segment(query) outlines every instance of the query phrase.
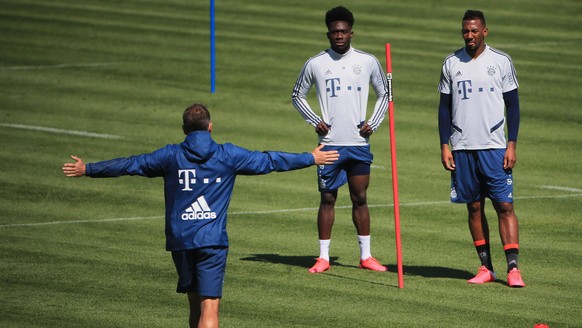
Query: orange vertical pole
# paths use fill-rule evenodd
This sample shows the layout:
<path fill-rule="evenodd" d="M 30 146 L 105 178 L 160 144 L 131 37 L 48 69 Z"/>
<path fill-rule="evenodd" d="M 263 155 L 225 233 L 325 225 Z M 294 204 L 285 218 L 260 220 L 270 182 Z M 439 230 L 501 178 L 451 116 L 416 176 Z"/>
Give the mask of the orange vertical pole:
<path fill-rule="evenodd" d="M 395 234 L 398 276 L 398 288 L 404 288 L 403 268 L 402 259 L 402 247 L 401 243 L 400 220 L 398 189 L 398 176 L 397 171 L 396 146 L 394 116 L 394 108 L 392 86 L 392 71 L 391 48 L 390 44 L 386 43 L 386 68 L 388 83 L 389 102 L 388 109 L 389 120 L 390 138 L 391 164 L 392 170 L 392 180 L 393 194 L 394 210 Z"/>

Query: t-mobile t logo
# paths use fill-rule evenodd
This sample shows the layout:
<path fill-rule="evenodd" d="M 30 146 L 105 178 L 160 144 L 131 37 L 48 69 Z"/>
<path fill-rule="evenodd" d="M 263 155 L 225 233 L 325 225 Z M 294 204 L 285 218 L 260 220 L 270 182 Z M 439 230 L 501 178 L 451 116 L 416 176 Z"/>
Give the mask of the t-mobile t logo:
<path fill-rule="evenodd" d="M 333 78 L 331 79 L 326 79 L 326 89 L 327 93 L 331 93 L 331 96 L 329 97 L 337 97 L 336 91 L 339 91 L 340 89 L 340 79 L 338 78 Z"/>
<path fill-rule="evenodd" d="M 495 88 L 491 86 L 490 87 L 480 86 L 473 86 L 471 80 L 462 80 L 464 81 L 459 81 L 457 82 L 458 94 L 462 95 L 461 101 L 462 100 L 464 100 L 469 99 L 468 95 L 474 92 L 473 91 L 477 92 L 475 93 L 491 92 L 491 93 L 495 92 Z"/>
<path fill-rule="evenodd" d="M 179 183 L 185 187 L 181 190 L 184 191 L 192 191 L 191 185 L 196 183 L 196 170 L 192 169 L 188 169 L 190 170 L 178 170 L 179 182 Z"/>
<path fill-rule="evenodd" d="M 462 80 L 464 81 L 459 81 L 457 82 L 458 92 L 460 95 L 461 93 L 463 97 L 460 99 L 466 100 L 464 99 L 469 99 L 467 95 L 468 93 L 472 93 L 472 84 L 471 80 Z"/>

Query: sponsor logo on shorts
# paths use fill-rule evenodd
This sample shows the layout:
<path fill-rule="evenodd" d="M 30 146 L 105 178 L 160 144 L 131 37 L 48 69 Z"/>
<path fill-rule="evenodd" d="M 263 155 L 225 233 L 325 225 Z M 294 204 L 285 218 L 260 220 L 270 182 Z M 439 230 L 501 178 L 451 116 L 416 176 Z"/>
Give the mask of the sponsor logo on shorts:
<path fill-rule="evenodd" d="M 326 179 L 322 178 L 321 173 L 322 169 L 323 171 L 325 167 L 325 165 L 319 165 L 318 176 L 318 180 L 319 186 L 321 189 L 325 189 L 327 185 Z"/>
<path fill-rule="evenodd" d="M 216 213 L 211 210 L 204 197 L 205 196 L 200 196 L 197 200 L 190 205 L 181 216 L 182 220 L 205 220 L 214 219 L 217 217 Z"/>
<path fill-rule="evenodd" d="M 457 197 L 457 193 L 455 188 L 451 188 L 450 196 L 452 199 L 456 199 Z"/>
<path fill-rule="evenodd" d="M 321 178 L 319 178 L 319 186 L 321 189 L 325 189 L 327 185 L 325 179 Z"/>

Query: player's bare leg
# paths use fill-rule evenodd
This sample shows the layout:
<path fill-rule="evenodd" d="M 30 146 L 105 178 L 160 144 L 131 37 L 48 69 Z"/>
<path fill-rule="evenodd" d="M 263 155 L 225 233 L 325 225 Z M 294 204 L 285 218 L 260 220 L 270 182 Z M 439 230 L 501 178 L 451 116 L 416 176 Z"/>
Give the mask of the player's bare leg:
<path fill-rule="evenodd" d="M 471 284 L 481 284 L 494 281 L 496 278 L 491 261 L 489 239 L 489 229 L 487 219 L 485 213 L 485 200 L 481 198 L 481 200 L 467 204 L 468 216 L 468 223 L 473 242 L 481 262 L 478 274 L 467 282 Z"/>
<path fill-rule="evenodd" d="M 499 229 L 506 256 L 507 264 L 508 278 L 507 282 L 510 287 L 524 287 L 525 285 L 522 279 L 520 271 L 518 268 L 519 246 L 518 219 L 514 211 L 513 203 L 507 202 L 492 202 L 497 213 L 499 221 Z"/>
<path fill-rule="evenodd" d="M 370 217 L 367 202 L 367 189 L 369 185 L 369 175 L 349 176 L 348 181 L 350 196 L 352 203 L 352 219 L 358 235 L 363 236 L 370 236 Z"/>
<path fill-rule="evenodd" d="M 190 311 L 189 324 L 190 328 L 219 328 L 219 316 L 218 318 L 220 298 L 215 298 L 201 297 L 196 293 L 189 292 L 188 296 L 190 307 Z"/>
<path fill-rule="evenodd" d="M 205 298 L 203 297 L 200 302 L 201 314 L 199 323 L 197 328 L 219 328 L 219 310 L 220 298 Z"/>
<path fill-rule="evenodd" d="M 471 235 L 474 242 L 481 240 L 489 241 L 489 231 L 488 224 L 484 209 L 485 203 L 484 198 L 482 200 L 467 204 L 468 216 L 468 222 Z"/>
<path fill-rule="evenodd" d="M 189 292 L 187 293 L 189 304 L 190 309 L 189 320 L 189 327 L 197 327 L 200 320 L 201 311 L 200 308 L 200 298 L 198 294 L 193 292 Z"/>
<path fill-rule="evenodd" d="M 332 229 L 335 219 L 335 205 L 337 197 L 337 190 L 330 192 L 321 192 L 321 196 L 319 209 L 318 214 L 318 235 L 320 240 L 329 240 L 331 237 Z"/>
<path fill-rule="evenodd" d="M 499 227 L 501 239 L 504 246 L 510 244 L 519 244 L 518 227 L 518 221 L 514 211 L 513 204 L 508 202 L 504 202 L 500 203 L 496 202 L 493 202 L 493 205 L 497 213 L 499 221 Z"/>
<path fill-rule="evenodd" d="M 318 231 L 320 250 L 320 254 L 315 264 L 307 271 L 310 273 L 320 273 L 330 269 L 329 256 L 329 251 L 331 240 L 331 235 L 332 229 L 335 219 L 335 209 L 334 209 L 337 196 L 337 190 L 330 192 L 321 192 L 321 196 L 320 205 L 318 213 Z"/>
<path fill-rule="evenodd" d="M 369 209 L 367 203 L 367 189 L 369 185 L 369 175 L 357 175 L 348 177 L 348 181 L 350 196 L 352 203 L 352 219 L 357 232 L 360 249 L 360 268 L 376 271 L 387 271 L 387 267 L 383 266 L 376 259 L 372 257 L 370 248 L 370 218 Z"/>

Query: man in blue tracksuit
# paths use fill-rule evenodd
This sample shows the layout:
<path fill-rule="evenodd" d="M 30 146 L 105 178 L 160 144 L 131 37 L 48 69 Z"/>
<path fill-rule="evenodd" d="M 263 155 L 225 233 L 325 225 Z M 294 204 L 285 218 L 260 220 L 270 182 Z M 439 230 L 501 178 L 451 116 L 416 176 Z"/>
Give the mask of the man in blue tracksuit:
<path fill-rule="evenodd" d="M 232 144 L 218 144 L 211 139 L 212 124 L 208 110 L 204 105 L 194 104 L 186 109 L 183 114 L 183 130 L 186 135 L 185 141 L 179 144 L 170 144 L 151 153 L 86 164 L 79 157 L 71 156 L 75 163 L 65 163 L 62 169 L 64 174 L 71 177 L 87 176 L 96 178 L 117 177 L 124 175 L 135 175 L 164 178 L 166 212 L 165 219 L 166 249 L 171 252 L 179 276 L 177 292 L 187 293 L 190 305 L 190 327 L 218 327 L 218 310 L 220 301 L 228 251 L 228 238 L 226 229 L 227 213 L 235 180 L 237 175 L 256 175 L 269 173 L 273 171 L 286 171 L 308 167 L 315 164 L 322 165 L 333 163 L 339 156 L 336 151 L 321 151 L 322 145 L 308 153 L 296 154 L 280 152 L 266 152 L 250 151 Z"/>

